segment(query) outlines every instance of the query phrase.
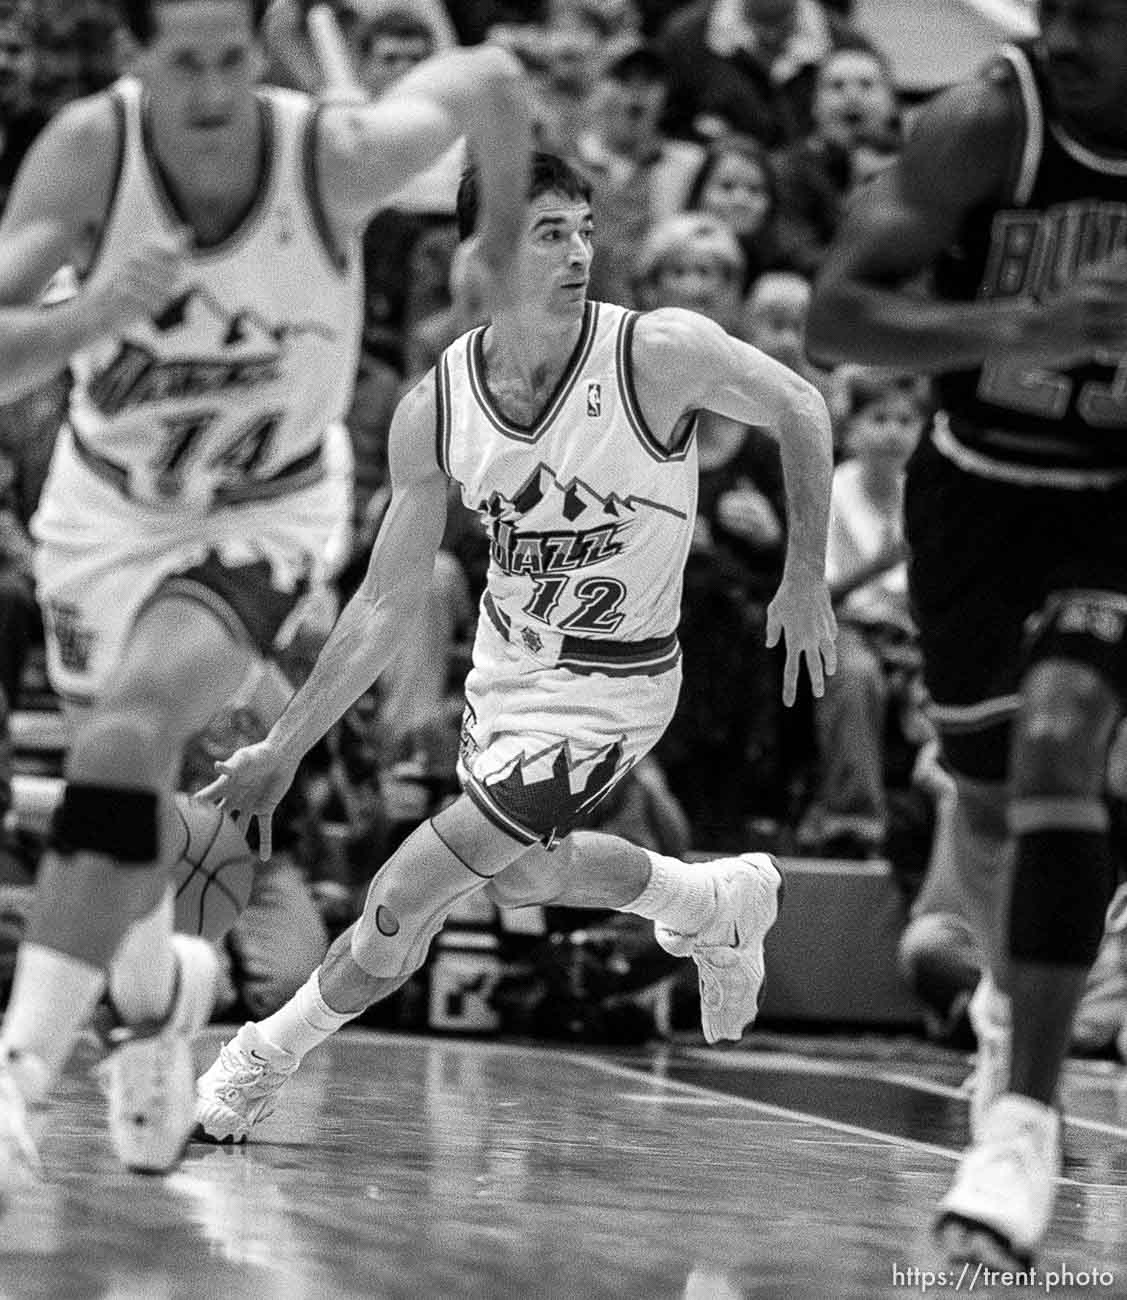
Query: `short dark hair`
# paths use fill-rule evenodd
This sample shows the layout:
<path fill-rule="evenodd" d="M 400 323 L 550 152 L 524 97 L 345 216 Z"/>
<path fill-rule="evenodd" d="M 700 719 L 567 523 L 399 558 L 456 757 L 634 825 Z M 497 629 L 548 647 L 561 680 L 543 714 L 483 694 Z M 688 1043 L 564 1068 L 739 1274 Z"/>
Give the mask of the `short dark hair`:
<path fill-rule="evenodd" d="M 558 193 L 573 201 L 591 203 L 591 185 L 583 174 L 558 155 L 539 151 L 533 154 L 528 196 L 530 202 L 545 193 Z M 476 165 L 471 164 L 463 173 L 457 194 L 456 213 L 459 239 L 463 241 L 469 238 L 476 230 L 479 209 L 478 172 Z"/>
<path fill-rule="evenodd" d="M 766 148 L 755 138 L 741 134 L 729 134 L 711 142 L 706 146 L 701 163 L 691 182 L 684 206 L 686 211 L 695 211 L 699 209 L 702 194 L 713 174 L 724 159 L 731 156 L 740 157 L 758 168 L 762 176 L 769 203 L 767 221 L 771 221 L 775 216 L 778 206 L 778 186 L 776 169 Z"/>
<path fill-rule="evenodd" d="M 187 0 L 118 0 L 117 7 L 125 27 L 141 46 L 148 46 L 157 34 L 156 9 L 161 4 L 187 2 Z M 251 12 L 253 25 L 256 30 L 265 6 L 264 0 L 245 0 Z"/>
<path fill-rule="evenodd" d="M 370 19 L 358 18 L 357 23 L 359 30 L 359 44 L 362 53 L 367 54 L 376 40 L 382 38 L 390 38 L 402 40 L 415 40 L 428 42 L 433 50 L 437 43 L 435 31 L 428 23 L 407 9 L 394 8 L 377 14 Z"/>
<path fill-rule="evenodd" d="M 842 395 L 845 419 L 854 419 L 869 407 L 894 396 L 904 396 L 926 409 L 929 395 L 926 382 L 917 374 L 883 367 L 845 366 L 837 377 Z"/>

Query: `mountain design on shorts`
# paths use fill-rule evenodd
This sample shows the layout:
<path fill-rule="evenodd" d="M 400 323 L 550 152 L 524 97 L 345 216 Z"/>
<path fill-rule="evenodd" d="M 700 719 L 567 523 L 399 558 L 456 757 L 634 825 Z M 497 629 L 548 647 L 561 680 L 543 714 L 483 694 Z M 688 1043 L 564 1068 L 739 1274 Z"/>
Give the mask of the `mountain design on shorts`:
<path fill-rule="evenodd" d="M 617 520 L 638 514 L 639 507 L 653 509 L 682 519 L 686 517 L 683 511 L 656 501 L 630 494 L 622 496 L 614 492 L 605 497 L 577 476 L 566 483 L 560 480 L 550 466 L 541 461 L 527 479 L 510 497 L 496 490 L 478 505 L 479 512 L 493 520 L 510 522 L 524 517 L 546 504 L 549 510 L 558 504 L 558 513 L 568 522 L 594 523 L 598 514 Z"/>
<path fill-rule="evenodd" d="M 488 782 L 486 788 L 492 801 L 512 819 L 538 835 L 562 836 L 574 827 L 610 789 L 618 775 L 624 749 L 620 741 L 613 742 L 597 755 L 578 759 L 573 757 L 570 745 L 566 741 L 534 754 L 522 754 L 503 778 Z M 554 752 L 547 776 L 533 775 L 530 769 L 544 766 L 545 759 Z M 590 769 L 579 789 L 574 788 L 574 776 L 590 763 Z"/>

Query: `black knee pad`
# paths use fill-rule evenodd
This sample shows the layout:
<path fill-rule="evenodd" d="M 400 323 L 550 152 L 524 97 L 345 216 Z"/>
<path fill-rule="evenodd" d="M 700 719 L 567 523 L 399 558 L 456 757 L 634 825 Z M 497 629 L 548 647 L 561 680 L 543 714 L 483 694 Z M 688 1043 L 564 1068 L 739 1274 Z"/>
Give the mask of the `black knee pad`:
<path fill-rule="evenodd" d="M 159 856 L 159 799 L 156 790 L 117 787 L 83 783 L 67 783 L 61 803 L 53 818 L 49 846 L 61 853 L 90 852 L 107 856 L 126 866 L 140 866 L 153 864 Z"/>
<path fill-rule="evenodd" d="M 1106 909 L 1115 885 L 1115 869 L 1107 832 L 1058 829 L 1022 833 L 1018 838 L 1010 917 L 1009 955 L 1017 961 L 1088 968 L 1094 962 L 1104 934 Z"/>

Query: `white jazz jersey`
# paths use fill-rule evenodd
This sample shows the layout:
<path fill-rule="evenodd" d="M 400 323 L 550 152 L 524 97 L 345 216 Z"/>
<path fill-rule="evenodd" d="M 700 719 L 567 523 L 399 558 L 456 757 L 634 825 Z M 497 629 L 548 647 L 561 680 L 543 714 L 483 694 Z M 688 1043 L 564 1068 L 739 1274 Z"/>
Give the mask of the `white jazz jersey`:
<path fill-rule="evenodd" d="M 264 127 L 264 164 L 261 191 L 242 224 L 222 243 L 192 251 L 179 292 L 163 312 L 75 356 L 70 426 L 79 454 L 131 500 L 191 512 L 281 493 L 310 482 L 322 472 L 319 453 L 326 425 L 343 414 L 352 390 L 359 342 L 363 285 L 357 247 L 333 252 L 315 191 L 316 169 L 311 159 L 316 107 L 306 96 L 265 87 L 258 96 Z M 122 145 L 116 190 L 91 280 L 113 279 L 142 240 L 183 227 L 150 151 L 143 89 L 138 81 L 125 77 L 111 91 L 120 118 Z"/>
<path fill-rule="evenodd" d="M 672 451 L 663 448 L 648 428 L 638 404 L 631 364 L 631 347 L 638 314 L 606 303 L 588 302 L 577 346 L 554 392 L 531 427 L 519 427 L 504 416 L 490 398 L 483 360 L 484 326 L 461 337 L 442 355 L 436 371 L 438 456 L 440 465 L 460 486 L 464 502 L 481 515 L 490 537 L 491 551 L 484 610 L 495 624 L 542 662 L 570 666 L 568 655 L 597 660 L 601 645 L 669 642 L 679 622 L 683 572 L 692 537 L 698 486 L 696 439 L 693 427 Z M 616 661 L 628 669 L 631 657 L 620 648 Z M 648 669 L 635 655 L 636 669 Z"/>

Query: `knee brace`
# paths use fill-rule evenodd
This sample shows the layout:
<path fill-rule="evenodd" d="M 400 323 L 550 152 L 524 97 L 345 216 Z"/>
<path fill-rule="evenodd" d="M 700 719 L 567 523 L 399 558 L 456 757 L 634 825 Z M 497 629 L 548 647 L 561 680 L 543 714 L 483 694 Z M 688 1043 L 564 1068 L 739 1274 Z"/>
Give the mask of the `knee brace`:
<path fill-rule="evenodd" d="M 350 945 L 352 958 L 369 975 L 381 978 L 405 977 L 423 965 L 430 943 L 457 902 L 488 885 L 490 878 L 476 874 L 441 839 L 430 820 L 419 826 L 375 876 L 369 888 L 363 912 L 354 929 Z"/>
<path fill-rule="evenodd" d="M 1083 663 L 1117 690 L 1124 689 L 1124 650 L 1127 645 L 1127 597 L 1117 591 L 1085 590 L 1062 590 L 1051 596 L 1041 611 L 1030 621 L 1025 638 L 1024 655 L 1026 669 L 1045 660 L 1064 659 Z"/>
<path fill-rule="evenodd" d="M 125 866 L 149 866 L 158 860 L 160 835 L 159 798 L 155 790 L 118 787 L 68 781 L 59 807 L 54 814 L 49 843 L 54 850 L 63 854 L 86 852 L 104 855 Z"/>
<path fill-rule="evenodd" d="M 559 896 L 574 847 L 573 836 L 568 836 L 560 841 L 556 849 L 548 850 L 542 845 L 533 845 L 512 864 L 495 875 L 487 882 L 486 895 L 496 905 L 507 908 L 515 908 L 547 904 Z"/>

